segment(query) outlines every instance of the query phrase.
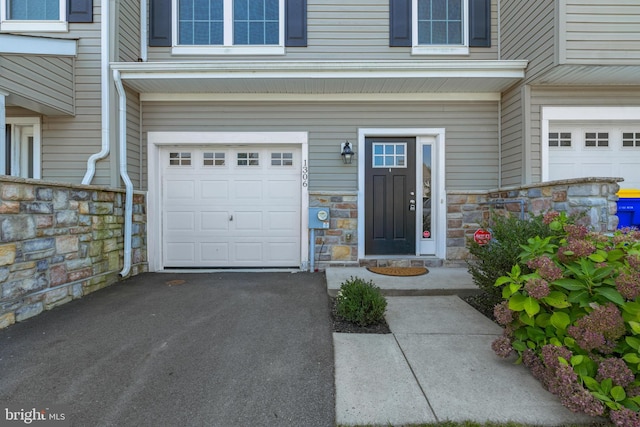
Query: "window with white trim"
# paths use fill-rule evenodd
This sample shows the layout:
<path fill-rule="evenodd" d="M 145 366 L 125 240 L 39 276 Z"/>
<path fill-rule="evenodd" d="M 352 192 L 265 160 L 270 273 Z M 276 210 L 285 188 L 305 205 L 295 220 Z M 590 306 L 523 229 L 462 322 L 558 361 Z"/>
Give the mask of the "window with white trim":
<path fill-rule="evenodd" d="M 33 32 L 42 31 L 54 32 L 67 31 L 66 12 L 67 0 L 0 0 L 0 29 L 3 31 L 35 31 Z"/>
<path fill-rule="evenodd" d="M 174 54 L 235 54 L 284 54 L 284 0 L 174 0 L 175 15 L 174 32 Z"/>
<path fill-rule="evenodd" d="M 39 118 L 28 117 L 24 118 L 6 117 L 5 139 L 5 143 L 0 152 L 0 174 L 25 178 L 41 179 L 41 156 L 40 152 L 41 142 L 40 134 L 41 130 L 40 122 Z"/>
<path fill-rule="evenodd" d="M 188 152 L 169 152 L 169 166 L 191 166 L 192 158 L 192 153 Z"/>
<path fill-rule="evenodd" d="M 413 37 L 414 41 L 413 54 L 469 54 L 468 29 L 468 0 L 413 0 Z"/>

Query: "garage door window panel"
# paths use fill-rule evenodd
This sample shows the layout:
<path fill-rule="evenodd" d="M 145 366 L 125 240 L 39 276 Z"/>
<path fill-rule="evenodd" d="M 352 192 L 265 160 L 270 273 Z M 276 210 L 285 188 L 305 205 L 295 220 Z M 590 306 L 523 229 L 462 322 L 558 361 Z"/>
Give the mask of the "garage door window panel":
<path fill-rule="evenodd" d="M 192 166 L 192 153 L 188 152 L 170 152 L 169 157 L 169 166 Z"/>
<path fill-rule="evenodd" d="M 259 157 L 259 152 L 238 152 L 237 155 L 237 166 L 260 166 Z"/>
<path fill-rule="evenodd" d="M 549 132 L 549 147 L 572 147 L 572 132 Z"/>
<path fill-rule="evenodd" d="M 601 148 L 604 147 L 609 147 L 609 132 L 585 132 L 585 147 L 592 147 L 590 148 L 597 147 Z"/>
<path fill-rule="evenodd" d="M 203 166 L 208 167 L 219 167 L 226 166 L 226 153 L 222 152 L 203 152 Z"/>
<path fill-rule="evenodd" d="M 624 133 L 623 134 L 623 148 L 640 148 L 640 132 L 626 132 Z"/>
<path fill-rule="evenodd" d="M 293 166 L 293 153 L 289 152 L 288 153 L 276 152 L 272 152 L 271 155 L 271 166 Z"/>

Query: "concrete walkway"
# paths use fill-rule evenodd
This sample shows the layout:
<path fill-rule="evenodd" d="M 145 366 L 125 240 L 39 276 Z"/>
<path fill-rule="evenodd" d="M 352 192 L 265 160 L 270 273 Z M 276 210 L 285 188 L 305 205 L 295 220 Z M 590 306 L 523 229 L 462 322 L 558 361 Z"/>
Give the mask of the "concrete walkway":
<path fill-rule="evenodd" d="M 502 333 L 502 329 L 452 293 L 470 292 L 471 280 L 465 269 L 453 268 L 430 269 L 429 274 L 415 278 L 403 278 L 375 275 L 364 269 L 343 269 L 329 268 L 326 275 L 329 292 L 339 289 L 341 283 L 350 277 L 370 278 L 387 293 L 399 294 L 401 289 L 409 289 L 413 295 L 425 292 L 428 296 L 389 296 L 386 318 L 392 333 L 386 335 L 333 333 L 336 383 L 336 423 L 346 425 L 400 425 L 444 421 L 506 422 L 510 421 L 540 425 L 556 425 L 602 421 L 572 413 L 562 406 L 556 397 L 544 390 L 523 366 L 498 358 L 491 349 L 491 342 Z M 447 295 L 435 295 L 435 289 L 443 289 Z M 452 277 L 459 281 L 459 288 L 450 282 Z"/>

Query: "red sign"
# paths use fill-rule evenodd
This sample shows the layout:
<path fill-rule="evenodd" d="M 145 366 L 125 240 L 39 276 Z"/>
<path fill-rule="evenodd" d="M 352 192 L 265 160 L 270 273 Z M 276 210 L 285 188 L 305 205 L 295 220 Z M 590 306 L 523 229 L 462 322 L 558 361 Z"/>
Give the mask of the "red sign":
<path fill-rule="evenodd" d="M 490 231 L 481 229 L 479 229 L 474 233 L 473 237 L 475 242 L 480 245 L 484 245 L 488 244 L 491 240 L 492 239 L 492 235 Z"/>

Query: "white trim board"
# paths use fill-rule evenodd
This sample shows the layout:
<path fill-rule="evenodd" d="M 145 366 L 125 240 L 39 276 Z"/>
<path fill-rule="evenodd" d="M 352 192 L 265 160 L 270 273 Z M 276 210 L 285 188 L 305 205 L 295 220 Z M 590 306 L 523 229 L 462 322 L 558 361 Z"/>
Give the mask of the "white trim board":
<path fill-rule="evenodd" d="M 321 102 L 378 102 L 393 101 L 422 102 L 435 101 L 439 102 L 450 101 L 485 101 L 496 102 L 501 100 L 501 94 L 497 92 L 469 93 L 464 92 L 454 93 L 355 93 L 333 94 L 283 94 L 261 93 L 148 93 L 140 93 L 140 101 L 145 102 L 204 102 L 208 101 L 223 102 L 231 101 L 236 102 L 256 102 L 260 101 L 287 102 L 302 102 L 306 101 Z"/>

